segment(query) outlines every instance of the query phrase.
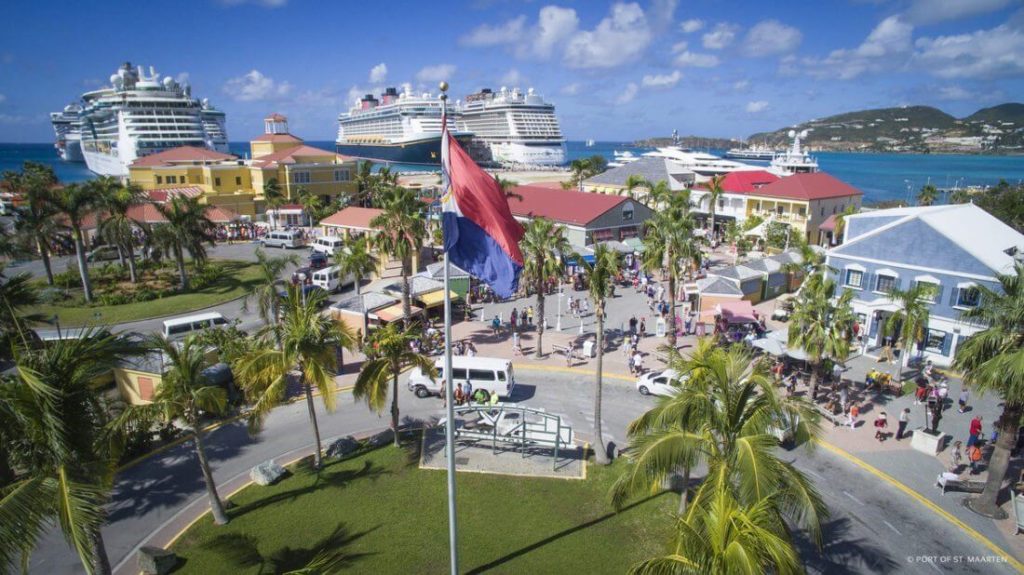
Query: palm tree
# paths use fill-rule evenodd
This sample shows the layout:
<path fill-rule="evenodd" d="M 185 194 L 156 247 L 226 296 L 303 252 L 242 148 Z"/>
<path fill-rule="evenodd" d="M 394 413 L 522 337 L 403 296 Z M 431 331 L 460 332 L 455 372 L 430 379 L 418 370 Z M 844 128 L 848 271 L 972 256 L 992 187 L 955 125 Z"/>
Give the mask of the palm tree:
<path fill-rule="evenodd" d="M 935 298 L 934 286 L 926 284 L 917 284 L 908 290 L 902 290 L 895 288 L 889 291 L 888 296 L 891 301 L 898 306 L 896 311 L 888 316 L 883 326 L 883 335 L 890 336 L 902 343 L 903 353 L 900 364 L 901 368 L 908 366 L 914 344 L 924 341 L 930 317 L 929 309 L 930 303 Z"/>
<path fill-rule="evenodd" d="M 402 302 L 403 314 L 406 322 L 411 321 L 411 299 L 409 279 L 413 272 L 412 265 L 413 258 L 418 256 L 426 236 L 426 228 L 420 212 L 420 203 L 410 190 L 393 186 L 386 189 L 379 197 L 383 213 L 375 217 L 371 222 L 371 227 L 383 230 L 375 239 L 376 248 L 401 262 L 402 294 Z"/>
<path fill-rule="evenodd" d="M 181 344 L 169 341 L 159 336 L 152 336 L 148 341 L 150 348 L 155 352 L 162 354 L 165 371 L 151 403 L 128 407 L 115 423 L 115 427 L 132 428 L 138 425 L 158 421 L 168 424 L 181 420 L 187 427 L 203 476 L 214 520 L 217 525 L 227 524 L 229 520 L 212 475 L 204 445 L 204 433 L 201 414 L 206 413 L 217 415 L 223 413 L 227 404 L 226 390 L 210 383 L 202 371 L 210 365 L 205 348 L 194 335 L 186 337 Z"/>
<path fill-rule="evenodd" d="M 637 189 L 640 188 L 648 190 L 653 186 L 642 176 L 638 174 L 630 174 L 627 178 L 625 185 L 626 195 L 631 199 L 635 199 Z"/>
<path fill-rule="evenodd" d="M 313 388 L 319 392 L 325 408 L 329 411 L 335 410 L 336 375 L 340 370 L 337 354 L 339 348 L 352 350 L 356 338 L 345 325 L 321 314 L 319 309 L 326 294 L 316 292 L 303 296 L 300 286 L 289 286 L 282 311 L 279 347 L 266 340 L 258 350 L 246 354 L 236 362 L 238 380 L 252 406 L 249 418 L 250 430 L 255 431 L 261 427 L 265 417 L 273 408 L 284 400 L 289 379 L 293 372 L 298 372 L 300 384 L 304 392 L 316 447 L 313 465 L 319 470 L 321 463 L 321 439 L 313 399 Z"/>
<path fill-rule="evenodd" d="M 960 204 L 967 203 L 971 202 L 971 194 L 967 190 L 963 189 L 955 189 L 950 196 L 950 203 L 956 204 Z"/>
<path fill-rule="evenodd" d="M 297 265 L 299 261 L 298 257 L 294 255 L 270 257 L 261 249 L 257 249 L 256 254 L 259 271 L 258 281 L 252 287 L 243 300 L 242 311 L 248 314 L 250 301 L 255 301 L 258 314 L 262 321 L 269 326 L 272 324 L 277 325 L 280 319 L 280 306 L 281 302 L 280 287 L 289 283 L 280 278 L 289 265 Z"/>
<path fill-rule="evenodd" d="M 708 238 L 714 237 L 714 233 L 715 213 L 718 199 L 724 192 L 722 184 L 725 178 L 725 174 L 713 176 L 707 183 L 707 193 L 709 201 L 709 217 Z"/>
<path fill-rule="evenodd" d="M 676 341 L 676 302 L 677 284 L 679 277 L 679 261 L 686 261 L 690 270 L 693 261 L 700 261 L 700 245 L 693 233 L 695 227 L 688 192 L 671 192 L 666 184 L 660 182 L 651 190 L 651 197 L 659 207 L 651 219 L 646 222 L 646 233 L 644 239 L 643 265 L 647 270 L 668 269 L 668 293 L 670 305 L 670 316 L 668 320 L 668 340 L 670 345 L 674 346 Z"/>
<path fill-rule="evenodd" d="M 315 226 L 315 219 L 317 215 L 323 208 L 323 202 L 322 197 L 314 194 L 304 187 L 300 187 L 297 191 L 299 202 L 302 206 L 305 215 L 310 226 Z"/>
<path fill-rule="evenodd" d="M 509 180 L 503 178 L 495 174 L 494 178 L 502 191 L 506 198 L 522 200 L 522 195 L 512 191 L 519 185 L 517 181 Z"/>
<path fill-rule="evenodd" d="M 595 458 L 599 464 L 604 465 L 610 463 L 606 444 L 603 439 L 601 418 L 602 414 L 603 355 L 604 349 L 604 327 L 607 299 L 614 294 L 614 280 L 620 269 L 619 255 L 604 244 L 598 242 L 594 247 L 594 264 L 583 264 L 588 283 L 590 298 L 595 302 L 595 314 L 597 322 L 596 341 L 597 355 L 594 412 L 594 426 Z"/>
<path fill-rule="evenodd" d="M 167 221 L 154 227 L 160 242 L 167 251 L 173 252 L 177 265 L 182 291 L 190 290 L 184 255 L 186 251 L 190 254 L 194 263 L 199 264 L 205 262 L 207 254 L 204 244 L 214 245 L 214 223 L 206 216 L 204 207 L 197 198 L 178 195 L 166 204 L 155 204 L 156 208 Z"/>
<path fill-rule="evenodd" d="M 29 162 L 25 162 L 21 173 L 11 171 L 5 172 L 0 183 L 0 189 L 19 196 L 23 199 L 23 205 L 18 211 L 19 216 L 15 224 L 15 231 L 38 250 L 45 270 L 48 285 L 54 285 L 50 254 L 53 239 L 62 228 L 56 218 L 57 209 L 54 203 L 54 189 L 58 184 L 57 178 L 50 166 Z"/>
<path fill-rule="evenodd" d="M 263 193 L 266 210 L 268 212 L 273 212 L 272 225 L 275 230 L 277 226 L 277 222 L 280 217 L 279 209 L 286 203 L 287 199 L 282 191 L 279 183 L 276 178 L 271 178 L 263 185 Z"/>
<path fill-rule="evenodd" d="M 134 228 L 139 224 L 128 215 L 133 206 L 141 205 L 145 201 L 145 191 L 134 185 L 123 186 L 115 177 L 103 176 L 92 182 L 98 199 L 98 203 L 105 211 L 106 218 L 99 226 L 99 232 L 109 244 L 117 246 L 119 252 L 126 259 L 131 283 L 137 283 Z"/>
<path fill-rule="evenodd" d="M 922 187 L 917 196 L 918 204 L 922 206 L 930 206 L 934 204 L 938 198 L 938 189 L 932 184 L 928 183 Z"/>
<path fill-rule="evenodd" d="M 850 204 L 841 212 L 836 216 L 834 229 L 833 232 L 833 244 L 840 244 L 844 234 L 846 223 L 846 218 L 857 213 L 859 208 L 854 204 Z"/>
<path fill-rule="evenodd" d="M 26 272 L 15 275 L 9 278 L 5 276 L 4 272 L 6 264 L 0 263 L 0 356 L 8 357 L 13 342 L 16 336 L 22 333 L 25 328 L 25 322 L 41 322 L 49 320 L 46 316 L 39 314 L 27 314 L 20 313 L 21 308 L 35 305 L 39 303 L 39 298 L 37 290 L 30 274 Z"/>
<path fill-rule="evenodd" d="M 999 291 L 978 285 L 981 294 L 979 306 L 961 313 L 962 320 L 976 324 L 985 325 L 984 329 L 958 345 L 953 366 L 964 373 L 964 382 L 980 392 L 995 392 L 1003 398 L 1003 411 L 998 420 L 998 434 L 988 467 L 984 491 L 978 497 L 967 499 L 967 506 L 974 511 L 987 517 L 1004 518 L 1008 515 L 999 507 L 998 500 L 1008 468 L 1010 454 L 1014 448 L 1019 424 L 1024 413 L 1024 354 L 1024 266 L 1017 264 L 1013 273 L 997 275 Z"/>
<path fill-rule="evenodd" d="M 804 349 L 811 368 L 810 385 L 812 392 L 812 399 L 817 397 L 817 390 L 825 358 L 840 363 L 845 362 L 850 353 L 853 315 L 850 303 L 854 293 L 846 289 L 839 297 L 835 297 L 836 286 L 833 280 L 817 274 L 807 278 L 800 289 L 789 324 L 787 346 Z"/>
<path fill-rule="evenodd" d="M 534 355 L 538 359 L 543 358 L 542 343 L 545 326 L 545 306 L 547 282 L 552 277 L 558 278 L 560 286 L 565 258 L 571 257 L 572 249 L 564 233 L 564 228 L 545 218 L 538 217 L 530 221 L 525 227 L 523 238 L 519 242 L 524 258 L 523 280 L 534 284 L 537 302 L 537 342 Z"/>
<path fill-rule="evenodd" d="M 587 178 L 591 168 L 589 159 L 583 158 L 571 160 L 570 165 L 571 179 L 561 184 L 564 189 L 582 189 L 582 183 Z"/>
<path fill-rule="evenodd" d="M 86 258 L 85 238 L 83 229 L 84 221 L 87 215 L 94 212 L 99 199 L 95 189 L 87 184 L 70 184 L 55 194 L 55 203 L 59 211 L 67 220 L 72 233 L 80 275 L 82 281 L 84 297 L 86 302 L 93 302 L 93 293 Z"/>
<path fill-rule="evenodd" d="M 350 238 L 343 249 L 335 253 L 335 265 L 339 267 L 341 277 L 352 275 L 355 279 L 355 294 L 360 295 L 361 282 L 363 278 L 370 277 L 378 270 L 379 260 L 374 254 L 371 247 L 369 236 L 362 236 L 357 238 Z"/>
<path fill-rule="evenodd" d="M 4 488 L 0 500 L 0 567 L 5 569 L 18 564 L 27 569 L 28 555 L 49 527 L 56 524 L 80 558 L 86 573 L 109 574 L 111 568 L 100 529 L 105 520 L 104 507 L 108 500 L 118 456 L 117 442 L 112 442 L 104 431 L 108 421 L 107 412 L 93 386 L 94 380 L 109 373 L 119 360 L 139 352 L 138 346 L 104 331 L 88 329 L 78 338 L 63 339 L 34 350 L 18 346 L 15 353 L 16 373 L 5 377 L 0 388 L 0 442 L 12 467 L 20 472 L 14 482 Z"/>
<path fill-rule="evenodd" d="M 373 188 L 374 183 L 373 162 L 365 160 L 359 162 L 356 174 L 354 180 L 357 186 L 356 196 L 351 203 L 366 207 Z"/>
<path fill-rule="evenodd" d="M 435 376 L 433 361 L 423 354 L 413 351 L 410 345 L 420 334 L 410 328 L 401 328 L 393 321 L 382 328 L 377 329 L 370 337 L 369 345 L 374 346 L 376 358 L 363 364 L 353 391 L 354 398 L 366 400 L 368 406 L 379 414 L 384 410 L 389 394 L 389 383 L 391 388 L 391 428 L 393 432 L 395 446 L 399 446 L 399 375 L 408 368 L 417 367 L 425 373 Z"/>

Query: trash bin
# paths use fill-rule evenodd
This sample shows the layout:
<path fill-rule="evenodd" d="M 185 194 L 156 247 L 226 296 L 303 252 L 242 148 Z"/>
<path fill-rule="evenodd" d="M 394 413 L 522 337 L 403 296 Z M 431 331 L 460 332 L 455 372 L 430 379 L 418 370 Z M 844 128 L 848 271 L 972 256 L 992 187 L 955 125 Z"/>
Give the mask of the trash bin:
<path fill-rule="evenodd" d="M 582 349 L 584 357 L 592 358 L 595 357 L 595 344 L 594 340 L 588 340 L 583 343 Z"/>

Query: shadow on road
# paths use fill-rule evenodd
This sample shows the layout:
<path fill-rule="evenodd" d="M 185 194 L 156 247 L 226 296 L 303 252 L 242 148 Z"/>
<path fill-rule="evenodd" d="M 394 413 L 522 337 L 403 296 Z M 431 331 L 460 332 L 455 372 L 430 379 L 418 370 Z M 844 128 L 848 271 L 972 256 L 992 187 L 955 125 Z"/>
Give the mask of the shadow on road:
<path fill-rule="evenodd" d="M 852 575 L 866 572 L 885 573 L 893 571 L 899 563 L 892 558 L 884 549 L 865 539 L 854 539 L 851 535 L 851 520 L 847 518 L 836 518 L 822 524 L 822 538 L 825 546 L 819 551 L 805 531 L 794 532 L 794 539 L 801 558 L 803 559 L 808 572 L 832 575 L 848 574 Z"/>

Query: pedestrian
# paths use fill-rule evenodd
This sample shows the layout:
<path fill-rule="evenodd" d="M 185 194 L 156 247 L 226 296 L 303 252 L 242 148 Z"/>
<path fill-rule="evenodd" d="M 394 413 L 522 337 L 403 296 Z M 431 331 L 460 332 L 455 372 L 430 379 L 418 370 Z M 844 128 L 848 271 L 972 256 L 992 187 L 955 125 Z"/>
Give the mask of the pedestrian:
<path fill-rule="evenodd" d="M 901 440 L 906 430 L 906 428 L 909 422 L 911 412 L 910 408 L 904 408 L 901 412 L 899 416 L 898 429 L 896 435 L 896 439 L 897 441 Z"/>
<path fill-rule="evenodd" d="M 856 403 L 852 403 L 849 409 L 848 416 L 848 424 L 851 430 L 855 429 L 857 424 L 860 412 L 860 408 Z M 791 376 L 791 380 L 795 388 L 795 379 L 796 377 L 795 374 Z"/>
<path fill-rule="evenodd" d="M 842 411 L 846 412 L 846 407 L 848 400 L 848 388 L 849 386 L 847 382 L 841 382 L 840 387 L 840 404 Z"/>
<path fill-rule="evenodd" d="M 468 379 L 464 385 L 464 394 L 467 400 L 472 397 L 473 393 L 473 387 L 470 381 Z"/>
<path fill-rule="evenodd" d="M 520 312 L 520 319 L 519 324 L 521 327 L 521 329 L 526 329 L 528 322 L 528 314 L 525 308 Z"/>
<path fill-rule="evenodd" d="M 950 471 L 954 473 L 959 473 L 959 470 L 962 464 L 962 451 L 961 453 L 962 442 L 958 440 L 953 443 L 953 450 L 951 455 L 952 459 L 952 464 Z"/>
<path fill-rule="evenodd" d="M 926 399 L 927 393 L 927 380 L 923 377 L 918 377 L 916 380 L 915 401 L 914 404 L 919 405 L 923 403 Z"/>
<path fill-rule="evenodd" d="M 645 317 L 642 317 L 640 321 L 639 336 L 642 340 L 646 335 L 646 322 Z"/>
<path fill-rule="evenodd" d="M 456 406 L 460 406 L 464 403 L 466 398 L 462 383 L 458 383 L 453 395 L 454 402 Z"/>
<path fill-rule="evenodd" d="M 491 324 L 492 328 L 492 334 L 497 335 L 500 331 L 501 325 L 501 321 L 498 315 L 495 315 L 492 320 Z"/>
<path fill-rule="evenodd" d="M 636 375 L 643 375 L 643 357 L 639 351 L 634 352 L 633 361 L 636 372 Z"/>
<path fill-rule="evenodd" d="M 638 322 L 637 317 L 636 319 L 635 315 L 630 318 L 629 323 L 629 334 L 632 335 L 636 333 Z"/>
<path fill-rule="evenodd" d="M 583 299 L 582 304 L 582 306 L 581 317 L 589 314 L 589 300 L 587 299 Z"/>
<path fill-rule="evenodd" d="M 797 384 L 797 375 L 794 373 L 792 373 L 787 380 L 787 384 L 786 387 L 788 396 L 792 396 L 795 392 Z"/>
<path fill-rule="evenodd" d="M 876 418 L 874 422 L 874 426 L 876 430 L 875 438 L 880 442 L 884 441 L 886 432 L 884 431 L 888 427 L 886 411 L 881 411 Z"/>
<path fill-rule="evenodd" d="M 964 386 L 959 396 L 958 402 L 959 408 L 959 413 L 964 413 L 968 403 L 970 397 L 970 393 L 968 387 Z"/>
<path fill-rule="evenodd" d="M 983 418 L 979 415 L 972 419 L 969 425 L 969 436 L 967 442 L 967 448 L 969 449 L 977 443 L 983 426 L 982 422 Z"/>
<path fill-rule="evenodd" d="M 534 309 L 531 304 L 527 309 L 528 324 L 532 325 L 534 324 Z"/>
<path fill-rule="evenodd" d="M 513 331 L 512 338 L 512 350 L 513 356 L 518 356 L 522 355 L 522 351 L 520 345 L 520 337 L 518 332 Z"/>
<path fill-rule="evenodd" d="M 978 472 L 977 464 L 982 460 L 982 452 L 980 448 L 976 443 L 972 445 L 969 445 L 966 451 L 969 462 L 971 475 L 976 475 Z"/>
<path fill-rule="evenodd" d="M 510 327 L 513 332 L 515 332 L 517 323 L 518 316 L 517 309 L 513 308 L 511 312 L 510 318 L 509 323 L 510 321 Z"/>
<path fill-rule="evenodd" d="M 839 382 L 840 380 L 843 369 L 841 365 L 837 362 L 834 362 L 832 370 L 832 377 L 834 382 Z"/>

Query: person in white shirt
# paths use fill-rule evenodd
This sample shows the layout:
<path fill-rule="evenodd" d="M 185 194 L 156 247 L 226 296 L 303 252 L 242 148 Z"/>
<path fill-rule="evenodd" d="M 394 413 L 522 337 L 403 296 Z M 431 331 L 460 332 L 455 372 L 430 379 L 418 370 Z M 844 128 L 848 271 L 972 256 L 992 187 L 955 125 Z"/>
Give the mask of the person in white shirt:
<path fill-rule="evenodd" d="M 637 375 L 641 375 L 643 372 L 643 358 L 639 351 L 636 351 L 633 356 L 633 363 L 635 371 L 636 371 Z"/>

